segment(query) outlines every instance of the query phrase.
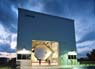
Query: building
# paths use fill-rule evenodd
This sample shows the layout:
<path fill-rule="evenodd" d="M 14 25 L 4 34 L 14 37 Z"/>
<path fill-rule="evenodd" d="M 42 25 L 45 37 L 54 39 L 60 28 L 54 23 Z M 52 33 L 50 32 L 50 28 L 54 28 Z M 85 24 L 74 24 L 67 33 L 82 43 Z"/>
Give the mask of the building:
<path fill-rule="evenodd" d="M 52 65 L 56 65 L 56 66 L 60 65 L 64 65 L 65 64 L 60 61 L 63 61 L 62 56 L 63 56 L 69 52 L 74 51 L 76 51 L 75 33 L 74 24 L 74 20 L 69 19 L 61 17 L 51 15 L 43 13 L 32 11 L 27 10 L 19 8 L 18 11 L 19 15 L 18 16 L 18 30 L 17 47 L 17 53 L 20 49 L 21 50 L 24 48 L 28 50 L 29 51 L 31 51 L 31 56 L 30 58 L 32 67 L 34 65 L 48 65 L 48 64 Z M 75 56 L 74 56 L 75 58 L 77 57 Z M 24 58 L 23 60 L 25 60 Z"/>

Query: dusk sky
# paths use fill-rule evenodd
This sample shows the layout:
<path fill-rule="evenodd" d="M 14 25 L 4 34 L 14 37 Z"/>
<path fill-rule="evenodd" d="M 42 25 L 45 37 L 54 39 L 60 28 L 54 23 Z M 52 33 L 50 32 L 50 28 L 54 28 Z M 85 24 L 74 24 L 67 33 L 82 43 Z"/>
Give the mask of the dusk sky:
<path fill-rule="evenodd" d="M 87 55 L 85 54 L 87 53 L 93 49 L 95 49 L 95 29 L 94 31 L 95 27 L 95 0 L 0 0 L 0 52 L 7 52 L 11 53 L 16 51 L 16 44 L 17 34 L 18 12 L 18 8 L 22 8 L 35 11 L 45 13 L 59 16 L 72 19 L 75 20 L 75 29 L 76 41 L 76 45 L 79 58 L 80 57 Z"/>

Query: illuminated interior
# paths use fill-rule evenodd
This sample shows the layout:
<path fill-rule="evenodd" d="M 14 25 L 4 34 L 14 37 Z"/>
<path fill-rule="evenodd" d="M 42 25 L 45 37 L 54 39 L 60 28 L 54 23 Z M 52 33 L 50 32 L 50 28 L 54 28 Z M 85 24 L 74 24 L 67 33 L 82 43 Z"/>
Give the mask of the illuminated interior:
<path fill-rule="evenodd" d="M 59 59 L 58 61 L 59 55 L 59 49 L 58 51 L 59 47 L 58 49 L 59 43 L 58 42 L 52 41 L 48 41 L 36 40 L 32 40 L 32 56 L 31 57 L 32 61 L 32 65 L 58 65 L 59 63 Z M 41 63 L 40 61 L 41 59 Z"/>

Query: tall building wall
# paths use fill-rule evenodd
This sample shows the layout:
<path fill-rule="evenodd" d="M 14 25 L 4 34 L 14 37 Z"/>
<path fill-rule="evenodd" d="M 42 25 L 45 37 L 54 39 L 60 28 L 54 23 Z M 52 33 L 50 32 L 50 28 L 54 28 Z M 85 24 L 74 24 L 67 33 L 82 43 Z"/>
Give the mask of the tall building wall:
<path fill-rule="evenodd" d="M 59 57 L 60 57 L 65 53 L 71 51 L 76 51 L 75 33 L 74 24 L 74 20 L 69 19 L 61 17 L 50 15 L 38 12 L 31 11 L 23 9 L 20 9 L 19 7 L 18 12 L 19 12 L 18 19 L 18 31 L 17 46 L 17 51 L 22 49 L 24 48 L 31 51 L 32 49 L 32 40 L 42 40 L 51 41 L 55 41 L 59 42 Z"/>

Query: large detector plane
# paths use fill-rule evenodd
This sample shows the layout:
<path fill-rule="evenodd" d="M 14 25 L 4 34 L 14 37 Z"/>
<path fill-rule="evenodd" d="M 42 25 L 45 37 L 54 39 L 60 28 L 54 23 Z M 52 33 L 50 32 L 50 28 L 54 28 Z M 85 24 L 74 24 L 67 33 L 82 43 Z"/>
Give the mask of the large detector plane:
<path fill-rule="evenodd" d="M 50 15 L 41 13 L 40 12 L 36 12 L 23 9 L 20 9 L 19 7 L 18 12 L 19 10 L 18 21 L 18 30 L 17 47 L 17 61 L 24 60 L 28 60 L 26 61 L 30 60 L 31 61 L 31 65 L 62 65 L 71 64 L 71 59 L 76 59 L 76 48 L 75 37 L 74 20 L 69 19 L 61 17 L 55 16 Z"/>

